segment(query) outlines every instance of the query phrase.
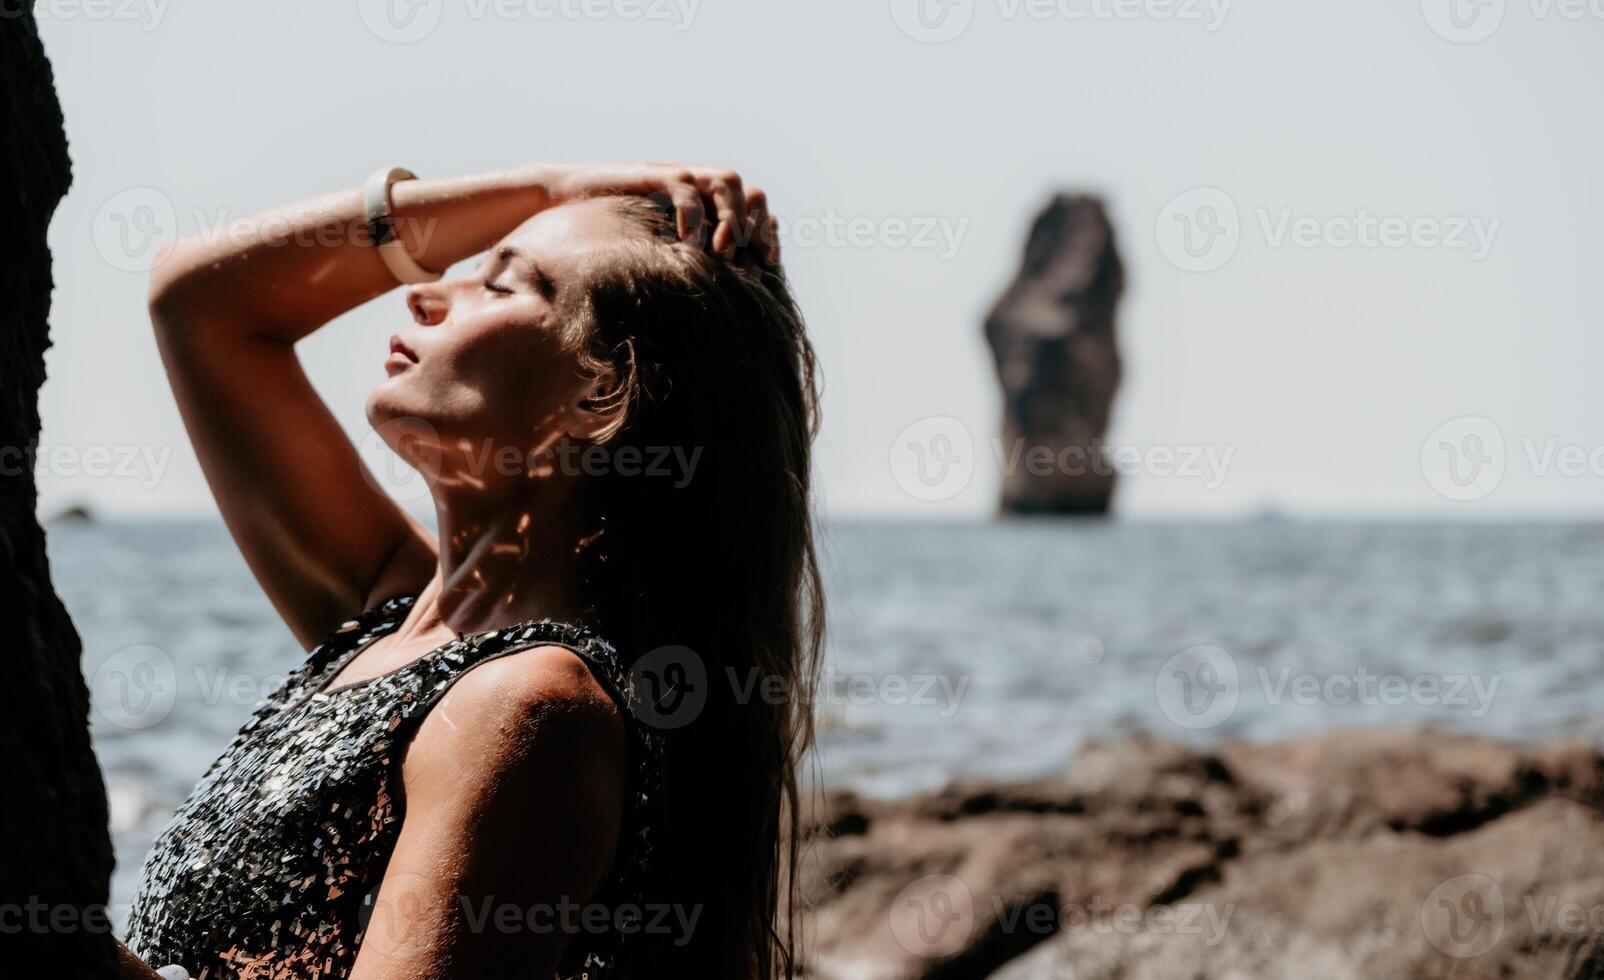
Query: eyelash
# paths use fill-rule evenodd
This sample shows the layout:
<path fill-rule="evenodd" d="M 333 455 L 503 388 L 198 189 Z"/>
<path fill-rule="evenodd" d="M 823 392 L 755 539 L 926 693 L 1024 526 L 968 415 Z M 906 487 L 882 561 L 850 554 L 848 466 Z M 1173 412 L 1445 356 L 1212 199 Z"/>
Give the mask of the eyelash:
<path fill-rule="evenodd" d="M 505 295 L 509 295 L 514 292 L 512 289 L 498 285 L 489 281 L 485 281 L 485 288 L 492 292 Z"/>

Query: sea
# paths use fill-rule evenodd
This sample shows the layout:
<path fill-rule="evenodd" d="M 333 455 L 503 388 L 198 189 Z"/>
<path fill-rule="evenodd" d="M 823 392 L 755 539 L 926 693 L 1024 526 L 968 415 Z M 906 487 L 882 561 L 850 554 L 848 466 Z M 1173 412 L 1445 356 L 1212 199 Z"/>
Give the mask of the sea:
<path fill-rule="evenodd" d="M 961 778 L 1023 779 L 1060 772 L 1087 742 L 1156 736 L 1205 747 L 1228 739 L 1271 740 L 1354 726 L 1393 726 L 1467 732 L 1523 742 L 1570 736 L 1604 743 L 1604 525 L 1560 522 L 1515 524 L 1264 520 L 1230 522 L 1034 520 L 936 523 L 836 518 L 821 528 L 821 556 L 829 594 L 828 642 L 821 682 L 812 698 L 820 737 L 807 769 L 811 780 L 884 798 L 912 794 Z M 82 637 L 94 741 L 106 779 L 118 865 L 113 885 L 113 916 L 121 922 L 150 842 L 252 710 L 305 655 L 260 591 L 220 522 L 164 519 L 57 522 L 48 528 L 53 577 Z"/>

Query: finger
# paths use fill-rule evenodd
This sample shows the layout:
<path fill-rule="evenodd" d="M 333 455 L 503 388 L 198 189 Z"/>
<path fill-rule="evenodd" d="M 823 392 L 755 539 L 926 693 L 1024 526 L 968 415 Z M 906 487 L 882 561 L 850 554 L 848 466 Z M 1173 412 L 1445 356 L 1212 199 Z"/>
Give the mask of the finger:
<path fill-rule="evenodd" d="M 769 211 L 767 196 L 763 190 L 753 187 L 746 192 L 746 202 L 748 210 L 748 227 L 747 240 L 741 244 L 754 256 L 758 256 L 767 261 L 771 251 L 767 236 L 768 228 L 772 221 Z"/>
<path fill-rule="evenodd" d="M 764 237 L 768 247 L 768 263 L 777 265 L 780 260 L 780 234 L 778 221 L 775 216 L 770 215 L 767 220 L 764 231 Z"/>
<path fill-rule="evenodd" d="M 713 251 L 723 255 L 731 251 L 734 237 L 743 228 L 747 217 L 741 179 L 734 171 L 719 171 L 704 177 L 703 193 L 712 198 L 719 223 L 714 233 L 712 244 Z"/>
<path fill-rule="evenodd" d="M 669 192 L 675 206 L 677 230 L 680 241 L 693 240 L 700 234 L 705 215 L 701 194 L 693 184 L 686 182 L 675 182 L 669 186 Z"/>

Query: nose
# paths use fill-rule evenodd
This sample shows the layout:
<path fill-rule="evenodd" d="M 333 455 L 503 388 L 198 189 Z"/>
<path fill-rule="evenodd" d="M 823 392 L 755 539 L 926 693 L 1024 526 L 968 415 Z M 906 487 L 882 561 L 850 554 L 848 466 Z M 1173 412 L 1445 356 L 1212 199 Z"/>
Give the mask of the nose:
<path fill-rule="evenodd" d="M 436 325 L 445 319 L 448 309 L 448 303 L 443 293 L 431 284 L 416 284 L 408 287 L 406 298 L 407 305 L 417 323 L 423 325 Z"/>

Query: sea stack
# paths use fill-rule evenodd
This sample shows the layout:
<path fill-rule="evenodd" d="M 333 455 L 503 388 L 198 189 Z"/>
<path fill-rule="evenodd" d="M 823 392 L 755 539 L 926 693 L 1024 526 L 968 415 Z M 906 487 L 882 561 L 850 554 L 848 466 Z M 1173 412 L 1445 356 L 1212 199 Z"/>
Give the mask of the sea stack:
<path fill-rule="evenodd" d="M 1001 513 L 1005 514 L 1103 515 L 1109 510 L 1116 480 L 1103 445 L 1121 375 L 1114 320 L 1124 285 L 1124 271 L 1102 200 L 1089 195 L 1061 194 L 1051 200 L 1034 221 L 1025 248 L 1021 269 L 987 316 L 985 330 L 1003 392 Z"/>

